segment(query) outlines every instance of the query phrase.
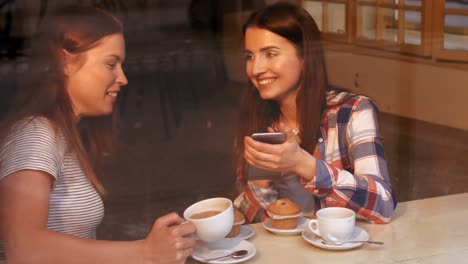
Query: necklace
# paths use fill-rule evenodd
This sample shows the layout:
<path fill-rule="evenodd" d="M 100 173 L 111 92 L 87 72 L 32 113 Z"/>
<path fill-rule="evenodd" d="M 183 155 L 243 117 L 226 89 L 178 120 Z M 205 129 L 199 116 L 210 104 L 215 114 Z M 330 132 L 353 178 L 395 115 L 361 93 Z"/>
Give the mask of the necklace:
<path fill-rule="evenodd" d="M 298 136 L 300 132 L 299 128 L 294 128 L 290 131 L 296 136 Z"/>
<path fill-rule="evenodd" d="M 296 136 L 298 136 L 300 132 L 300 128 L 299 126 L 295 126 L 295 127 L 290 126 L 291 123 L 295 123 L 293 122 L 287 122 L 286 117 L 285 119 L 283 115 L 282 118 L 284 120 L 278 121 L 283 123 L 285 124 L 289 127 L 291 128 L 291 132 Z M 278 124 L 277 124 L 273 127 L 275 131 L 279 131 L 278 126 Z"/>

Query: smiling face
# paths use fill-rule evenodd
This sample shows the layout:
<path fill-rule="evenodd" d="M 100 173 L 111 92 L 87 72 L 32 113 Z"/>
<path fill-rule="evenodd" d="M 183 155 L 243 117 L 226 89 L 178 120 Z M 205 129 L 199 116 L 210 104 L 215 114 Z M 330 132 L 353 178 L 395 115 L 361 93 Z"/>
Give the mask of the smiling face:
<path fill-rule="evenodd" d="M 122 34 L 114 34 L 102 38 L 96 46 L 79 55 L 77 60 L 70 59 L 70 61 L 65 68 L 66 78 L 66 86 L 73 106 L 76 117 L 106 115 L 112 113 L 114 104 L 118 93 L 122 86 L 126 85 L 128 82 L 122 68 L 122 64 L 125 57 L 125 42 Z M 74 55 L 67 54 L 69 57 Z"/>
<path fill-rule="evenodd" d="M 246 30 L 245 37 L 246 72 L 250 80 L 258 90 L 262 98 L 266 100 L 268 99 L 277 101 L 282 104 L 288 101 L 294 102 L 299 89 L 303 68 L 303 61 L 298 55 L 296 47 L 287 39 L 270 31 L 256 27 L 251 27 Z"/>

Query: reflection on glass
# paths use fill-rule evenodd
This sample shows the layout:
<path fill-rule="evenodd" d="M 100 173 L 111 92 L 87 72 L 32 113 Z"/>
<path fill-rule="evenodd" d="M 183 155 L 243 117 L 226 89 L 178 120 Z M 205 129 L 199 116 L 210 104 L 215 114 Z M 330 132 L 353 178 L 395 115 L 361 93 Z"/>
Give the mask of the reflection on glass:
<path fill-rule="evenodd" d="M 468 16 L 458 15 L 446 15 L 444 21 L 444 48 L 454 50 L 468 50 Z"/>
<path fill-rule="evenodd" d="M 410 6 L 421 6 L 422 4 L 422 0 L 405 0 L 404 4 Z"/>
<path fill-rule="evenodd" d="M 345 4 L 329 3 L 327 4 L 328 8 L 328 27 L 327 31 L 331 33 L 338 33 L 342 34 L 345 33 Z"/>
<path fill-rule="evenodd" d="M 405 14 L 405 30 L 404 35 L 405 33 L 404 43 L 409 44 L 417 45 L 421 45 L 421 14 L 420 12 L 410 11 L 406 11 Z"/>
<path fill-rule="evenodd" d="M 376 39 L 376 23 L 375 19 L 376 15 L 376 9 L 375 7 L 367 6 L 362 6 L 361 8 L 360 6 L 361 20 L 360 29 L 360 33 L 359 37 L 362 37 L 372 39 Z"/>
<path fill-rule="evenodd" d="M 382 18 L 382 20 L 380 24 L 381 26 L 381 31 L 382 35 L 380 37 L 381 39 L 393 42 L 397 42 L 398 40 L 398 12 L 400 12 L 393 9 L 385 8 L 380 8 L 379 11 Z"/>
<path fill-rule="evenodd" d="M 445 8 L 448 9 L 468 9 L 468 1 L 466 0 L 446 0 L 445 3 Z"/>
<path fill-rule="evenodd" d="M 322 17 L 323 11 L 322 4 L 321 2 L 309 1 L 305 1 L 303 5 L 304 9 L 308 11 L 315 21 L 320 31 L 322 31 L 323 27 L 322 26 Z"/>

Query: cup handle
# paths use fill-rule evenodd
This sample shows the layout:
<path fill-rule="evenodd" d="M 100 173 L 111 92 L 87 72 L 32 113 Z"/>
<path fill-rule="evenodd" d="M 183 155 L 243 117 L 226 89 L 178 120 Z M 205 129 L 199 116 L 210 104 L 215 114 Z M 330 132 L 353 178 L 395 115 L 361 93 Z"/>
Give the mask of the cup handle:
<path fill-rule="evenodd" d="M 200 240 L 198 236 L 196 234 L 196 230 L 195 232 L 187 235 L 185 237 L 189 238 L 193 238 L 195 240 Z M 181 223 L 181 225 L 186 224 L 191 222 L 187 220 L 186 220 L 185 221 Z"/>
<path fill-rule="evenodd" d="M 191 238 L 192 238 L 197 241 L 200 241 L 200 238 L 195 234 L 191 234 Z"/>
<path fill-rule="evenodd" d="M 320 236 L 318 221 L 315 219 L 311 219 L 308 224 L 309 228 L 315 235 Z"/>

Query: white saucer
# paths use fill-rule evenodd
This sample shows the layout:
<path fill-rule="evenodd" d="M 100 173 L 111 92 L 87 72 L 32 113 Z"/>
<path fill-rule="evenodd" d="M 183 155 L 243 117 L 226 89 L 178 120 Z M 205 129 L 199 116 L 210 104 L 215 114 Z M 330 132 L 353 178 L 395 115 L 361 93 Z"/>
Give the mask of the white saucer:
<path fill-rule="evenodd" d="M 249 225 L 241 225 L 240 232 L 235 238 L 244 240 L 248 239 L 254 235 L 255 233 L 255 232 L 254 228 Z"/>
<path fill-rule="evenodd" d="M 302 232 L 305 228 L 306 227 L 309 220 L 307 218 L 303 217 L 299 217 L 297 227 L 293 229 L 277 229 L 272 227 L 270 221 L 268 217 L 263 223 L 263 227 L 267 230 L 278 235 L 289 236 L 301 234 Z"/>
<path fill-rule="evenodd" d="M 255 256 L 256 252 L 255 246 L 251 243 L 245 240 L 235 239 L 223 239 L 218 241 L 210 243 L 197 242 L 194 249 L 192 254 L 192 258 L 198 261 L 206 263 L 219 264 L 224 264 L 239 263 L 244 262 L 250 259 Z M 223 256 L 238 250 L 247 250 L 249 253 L 242 258 L 236 259 L 230 258 L 226 258 L 215 260 L 209 261 L 205 261 L 205 259 L 216 258 L 214 257 Z"/>
<path fill-rule="evenodd" d="M 332 250 L 346 250 L 358 247 L 362 245 L 364 243 L 349 243 L 341 245 L 332 245 L 324 244 L 322 243 L 322 239 L 321 237 L 316 235 L 309 230 L 305 229 L 302 234 L 302 236 L 306 241 L 315 246 L 323 249 Z M 351 240 L 369 241 L 369 234 L 364 230 L 356 226 L 353 231 L 352 237 L 349 239 Z"/>

